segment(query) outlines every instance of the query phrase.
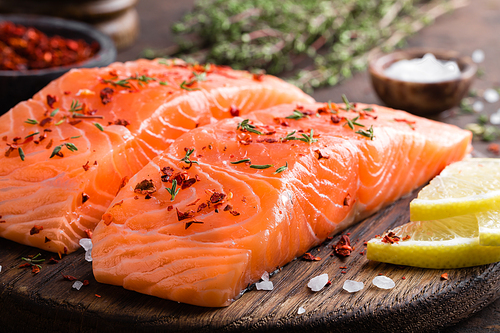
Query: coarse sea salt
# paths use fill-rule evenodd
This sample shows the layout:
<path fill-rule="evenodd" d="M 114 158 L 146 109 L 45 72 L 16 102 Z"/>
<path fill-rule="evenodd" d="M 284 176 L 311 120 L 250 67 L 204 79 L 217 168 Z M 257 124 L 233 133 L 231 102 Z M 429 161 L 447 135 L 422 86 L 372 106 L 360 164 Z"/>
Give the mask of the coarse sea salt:
<path fill-rule="evenodd" d="M 261 279 L 264 280 L 255 284 L 257 290 L 266 290 L 268 291 L 273 290 L 273 282 L 269 281 L 269 273 L 266 271 L 262 274 Z"/>
<path fill-rule="evenodd" d="M 359 282 L 352 280 L 346 280 L 343 285 L 343 289 L 351 293 L 357 292 L 363 289 L 364 288 L 364 284 L 363 282 Z"/>
<path fill-rule="evenodd" d="M 455 61 L 449 61 L 437 60 L 433 54 L 428 53 L 423 56 L 423 58 L 418 58 L 407 60 L 401 60 L 394 63 L 386 69 L 384 73 L 388 77 L 402 81 L 424 83 L 431 83 L 452 80 L 456 79 L 460 77 L 460 69 Z"/>
<path fill-rule="evenodd" d="M 83 286 L 83 282 L 77 280 L 77 281 L 74 282 L 72 286 L 72 288 L 79 290 L 81 290 L 79 289 Z"/>
<path fill-rule="evenodd" d="M 2 268 L 1 264 L 0 267 L 0 273 L 2 269 Z"/>
<path fill-rule="evenodd" d="M 472 106 L 472 109 L 476 112 L 482 112 L 484 109 L 484 103 L 481 101 L 475 101 Z"/>
<path fill-rule="evenodd" d="M 491 124 L 496 125 L 500 125 L 500 108 L 498 111 L 490 116 L 490 120 Z"/>
<path fill-rule="evenodd" d="M 299 307 L 298 312 L 296 312 L 300 315 L 306 312 L 306 311 L 303 307 Z"/>
<path fill-rule="evenodd" d="M 85 256 L 85 260 L 91 262 L 92 262 L 91 249 L 92 251 L 92 242 L 90 238 L 83 238 L 81 239 L 80 239 L 79 243 L 84 249 L 86 251 Z"/>
<path fill-rule="evenodd" d="M 474 63 L 480 63 L 484 61 L 485 57 L 484 51 L 480 49 L 475 49 L 477 50 L 474 50 L 471 57 Z"/>
<path fill-rule="evenodd" d="M 311 279 L 308 284 L 307 286 L 313 291 L 316 292 L 321 290 L 328 282 L 328 274 L 324 273 Z"/>
<path fill-rule="evenodd" d="M 493 89 L 489 88 L 491 89 L 486 89 L 483 96 L 486 101 L 490 103 L 494 103 L 498 101 L 500 98 L 500 97 L 497 91 Z"/>
<path fill-rule="evenodd" d="M 373 284 L 379 288 L 384 289 L 391 289 L 395 287 L 395 283 L 393 280 L 386 276 L 376 276 L 372 281 Z"/>

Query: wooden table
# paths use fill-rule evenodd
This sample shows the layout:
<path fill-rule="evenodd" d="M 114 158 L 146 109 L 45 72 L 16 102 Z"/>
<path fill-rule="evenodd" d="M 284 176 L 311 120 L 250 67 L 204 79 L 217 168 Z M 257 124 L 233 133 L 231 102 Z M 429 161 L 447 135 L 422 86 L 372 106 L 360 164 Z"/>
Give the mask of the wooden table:
<path fill-rule="evenodd" d="M 475 49 L 481 49 L 486 53 L 485 61 L 478 66 L 484 71 L 484 75 L 476 79 L 472 87 L 480 93 L 485 89 L 500 87 L 500 4 L 499 0 L 473 0 L 471 5 L 440 17 L 435 22 L 407 40 L 407 47 L 432 47 L 456 50 L 462 54 L 471 55 Z M 174 37 L 169 28 L 170 24 L 179 19 L 193 4 L 194 0 L 177 1 L 173 0 L 140 0 L 137 6 L 141 22 L 141 31 L 137 42 L 130 48 L 119 53 L 118 60 L 123 61 L 134 59 L 140 56 L 142 50 L 149 47 L 160 48 L 171 46 L 174 42 Z M 355 74 L 352 78 L 334 87 L 317 90 L 312 96 L 319 101 L 340 101 L 341 94 L 346 94 L 351 101 L 370 103 L 381 103 L 371 86 L 367 71 Z M 439 332 L 455 332 L 459 333 L 478 332 L 490 332 L 500 330 L 500 300 L 498 300 L 473 316 L 457 325 Z M 463 114 L 456 108 L 437 116 L 436 119 L 463 127 L 476 121 L 479 114 Z M 489 157 L 497 157 L 487 150 L 488 143 L 475 140 L 473 145 L 476 152 Z M 491 115 L 500 108 L 500 102 L 491 104 L 485 102 L 485 110 L 481 113 Z"/>

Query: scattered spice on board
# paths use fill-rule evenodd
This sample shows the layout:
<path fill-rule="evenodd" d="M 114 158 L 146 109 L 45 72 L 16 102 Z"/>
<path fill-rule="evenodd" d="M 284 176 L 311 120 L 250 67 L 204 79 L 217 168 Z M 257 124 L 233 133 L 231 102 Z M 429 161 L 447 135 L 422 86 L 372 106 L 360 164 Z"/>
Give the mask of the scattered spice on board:
<path fill-rule="evenodd" d="M 350 255 L 353 250 L 354 250 L 351 246 L 350 240 L 348 236 L 346 235 L 342 235 L 339 241 L 334 247 L 335 252 L 337 255 L 345 257 Z"/>
<path fill-rule="evenodd" d="M 448 273 L 443 273 L 441 276 L 441 280 L 449 280 Z"/>
<path fill-rule="evenodd" d="M 319 261 L 322 259 L 319 257 L 315 256 L 310 253 L 305 253 L 302 258 L 307 261 Z"/>

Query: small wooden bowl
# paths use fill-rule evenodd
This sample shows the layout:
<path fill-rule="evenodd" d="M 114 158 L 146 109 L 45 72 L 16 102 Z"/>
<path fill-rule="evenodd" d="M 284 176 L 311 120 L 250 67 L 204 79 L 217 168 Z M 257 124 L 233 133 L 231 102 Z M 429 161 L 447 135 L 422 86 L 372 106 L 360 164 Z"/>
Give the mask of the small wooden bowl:
<path fill-rule="evenodd" d="M 460 56 L 456 51 L 434 49 L 430 48 L 415 48 L 411 49 L 401 50 L 387 54 L 379 52 L 375 52 L 369 55 L 369 71 L 373 87 L 379 97 L 386 105 L 390 107 L 407 111 L 417 115 L 425 116 L 435 114 L 449 109 L 459 104 L 461 100 L 467 93 L 477 70 L 477 66 L 472 61 L 470 57 Z M 443 81 L 434 83 L 423 83 L 403 81 L 387 77 L 384 72 L 390 65 L 398 61 L 406 59 L 422 58 L 427 53 L 432 53 L 439 60 L 451 60 L 457 62 L 461 73 L 459 78 L 452 80 Z"/>
<path fill-rule="evenodd" d="M 116 49 L 112 40 L 107 36 L 86 24 L 74 21 L 57 18 L 31 15 L 0 15 L 0 21 L 9 21 L 29 27 L 34 27 L 38 29 L 49 36 L 58 35 L 66 38 L 77 39 L 82 39 L 89 43 L 96 42 L 99 44 L 99 51 L 94 56 L 86 61 L 62 67 L 56 67 L 43 69 L 19 71 L 5 70 L 0 70 L 0 99 L 2 103 L 0 106 L 0 113 L 1 115 L 19 102 L 30 98 L 41 89 L 53 80 L 59 77 L 72 68 L 89 68 L 106 66 L 116 60 Z"/>

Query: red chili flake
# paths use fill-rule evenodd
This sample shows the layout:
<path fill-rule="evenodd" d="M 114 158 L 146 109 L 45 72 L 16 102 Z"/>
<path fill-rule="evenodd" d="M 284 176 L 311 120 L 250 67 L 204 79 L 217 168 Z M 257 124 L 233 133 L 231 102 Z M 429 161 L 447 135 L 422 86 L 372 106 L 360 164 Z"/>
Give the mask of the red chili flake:
<path fill-rule="evenodd" d="M 130 123 L 130 122 L 125 119 L 118 119 L 113 122 L 114 125 L 126 126 L 125 127 L 131 124 Z"/>
<path fill-rule="evenodd" d="M 204 209 L 208 206 L 206 203 L 203 203 L 199 205 L 197 209 L 197 212 L 199 212 Z"/>
<path fill-rule="evenodd" d="M 183 221 L 181 220 L 187 219 L 193 217 L 193 216 L 195 212 L 193 210 L 189 210 L 185 212 L 181 212 L 176 208 L 177 215 L 178 221 Z"/>
<path fill-rule="evenodd" d="M 113 215 L 109 213 L 105 213 L 104 215 L 103 213 L 102 219 L 106 225 L 110 225 L 110 223 L 111 223 L 113 219 Z"/>
<path fill-rule="evenodd" d="M 82 120 L 72 120 L 74 121 L 70 121 L 69 124 L 73 126 L 74 126 L 80 123 Z"/>
<path fill-rule="evenodd" d="M 64 93 L 63 91 L 64 95 L 70 95 L 71 93 L 71 91 L 64 91 Z"/>
<path fill-rule="evenodd" d="M 174 173 L 174 169 L 170 167 L 165 167 L 161 169 L 161 171 L 163 174 L 161 177 L 162 182 L 168 182 L 173 174 Z"/>
<path fill-rule="evenodd" d="M 227 204 L 223 210 L 225 211 L 229 211 L 232 210 L 233 207 L 232 206 L 228 204 L 228 206 Z"/>
<path fill-rule="evenodd" d="M 48 264 L 55 264 L 59 263 L 59 260 L 55 259 L 54 257 L 50 257 L 49 261 L 48 259 Z"/>
<path fill-rule="evenodd" d="M 263 81 L 264 75 L 264 73 L 253 73 L 253 79 L 257 81 Z"/>
<path fill-rule="evenodd" d="M 30 235 L 38 234 L 42 229 L 43 231 L 43 226 L 34 225 L 30 231 Z"/>
<path fill-rule="evenodd" d="M 405 235 L 407 236 L 404 236 L 402 240 L 405 241 L 410 239 L 411 237 L 409 235 Z"/>
<path fill-rule="evenodd" d="M 171 177 L 170 181 L 172 181 L 175 179 L 177 183 L 177 187 L 178 186 L 182 187 L 184 181 L 185 181 L 189 179 L 189 176 L 187 172 L 186 171 L 182 171 L 177 173 Z"/>
<path fill-rule="evenodd" d="M 89 161 L 87 161 L 86 164 L 82 165 L 83 169 L 86 171 L 88 171 L 90 167 L 89 165 Z"/>
<path fill-rule="evenodd" d="M 415 127 L 413 125 L 417 122 L 413 121 L 410 121 L 406 119 L 398 119 L 394 118 L 394 121 L 399 122 L 403 122 L 407 124 L 412 130 L 415 130 Z"/>
<path fill-rule="evenodd" d="M 140 198 L 137 196 L 138 195 L 134 196 L 134 200 L 138 200 Z"/>
<path fill-rule="evenodd" d="M 129 180 L 129 178 L 130 177 L 126 176 L 122 178 L 121 182 L 117 191 L 116 194 L 118 194 L 120 190 L 124 187 L 125 187 Z M 96 162 L 95 160 L 94 165 L 97 165 L 97 161 Z"/>
<path fill-rule="evenodd" d="M 441 280 L 449 280 L 448 273 L 443 273 L 441 276 Z"/>
<path fill-rule="evenodd" d="M 331 115 L 330 120 L 331 118 L 332 123 L 337 124 L 341 122 L 342 121 L 342 117 L 340 117 L 336 115 Z"/>
<path fill-rule="evenodd" d="M 95 297 L 101 298 L 103 296 L 96 294 L 95 293 Z"/>
<path fill-rule="evenodd" d="M 343 204 L 344 206 L 348 206 L 350 205 L 350 201 L 351 197 L 349 193 L 348 193 L 345 198 L 344 197 Z"/>
<path fill-rule="evenodd" d="M 105 88 L 103 88 L 100 92 L 100 97 L 103 104 L 105 105 L 111 102 L 112 100 L 112 96 L 114 92 L 114 89 L 107 87 Z"/>
<path fill-rule="evenodd" d="M 215 192 L 211 195 L 210 200 L 210 202 L 213 204 L 220 202 L 226 197 L 226 194 L 217 192 Z"/>
<path fill-rule="evenodd" d="M 84 232 L 86 233 L 87 237 L 88 238 L 92 238 L 93 232 L 92 234 L 92 230 L 88 229 L 87 228 Z"/>
<path fill-rule="evenodd" d="M 404 276 L 403 275 L 402 280 L 405 280 L 407 278 Z"/>
<path fill-rule="evenodd" d="M 29 263 L 25 263 L 20 265 L 19 264 L 18 268 L 23 268 L 29 267 L 33 266 Z"/>
<path fill-rule="evenodd" d="M 47 237 L 46 238 L 45 236 L 44 243 L 50 242 L 52 240 L 50 239 Z"/>
<path fill-rule="evenodd" d="M 149 193 L 145 195 L 145 199 L 147 200 L 152 198 L 152 197 Z"/>
<path fill-rule="evenodd" d="M 169 211 L 173 210 L 173 206 L 171 205 L 170 204 L 167 208 L 167 211 Z"/>
<path fill-rule="evenodd" d="M 65 280 L 72 281 L 78 280 L 77 279 L 77 278 L 73 276 L 69 275 L 65 275 L 61 273 L 61 274 Z"/>
<path fill-rule="evenodd" d="M 307 261 L 317 261 L 321 260 L 321 258 L 313 255 L 310 253 L 305 253 L 302 258 L 303 259 Z"/>
<path fill-rule="evenodd" d="M 339 269 L 347 269 L 347 266 L 340 266 Z"/>
<path fill-rule="evenodd" d="M 46 149 L 50 149 L 51 148 L 53 143 L 53 139 L 51 139 L 48 144 L 47 143 Z"/>
<path fill-rule="evenodd" d="M 53 109 L 54 108 L 53 104 L 58 101 L 58 98 L 59 97 L 55 96 L 48 94 L 46 97 L 47 103 L 49 107 Z"/>
<path fill-rule="evenodd" d="M 379 277 L 380 276 L 384 275 L 384 273 L 378 273 Z"/>
<path fill-rule="evenodd" d="M 338 243 L 334 246 L 335 253 L 340 256 L 349 256 L 353 250 L 351 246 L 349 237 L 347 235 L 343 235 L 340 239 Z"/>
<path fill-rule="evenodd" d="M 197 224 L 202 224 L 205 222 L 199 221 L 188 221 L 190 222 L 186 222 L 185 225 L 185 229 L 188 229 L 191 225 L 196 223 Z"/>
<path fill-rule="evenodd" d="M 492 143 L 487 146 L 487 150 L 492 153 L 496 155 L 499 155 L 500 153 L 500 145 L 496 143 Z"/>
<path fill-rule="evenodd" d="M 85 286 L 89 285 L 89 281 L 87 280 L 85 280 L 81 283 L 83 283 L 83 286 Z"/>
<path fill-rule="evenodd" d="M 328 280 L 325 286 L 330 286 L 332 283 L 330 280 Z"/>
<path fill-rule="evenodd" d="M 150 194 L 156 192 L 156 188 L 154 182 L 153 183 L 152 179 L 146 180 L 148 179 L 145 179 L 138 183 L 137 183 L 134 189 L 135 194 L 136 193 L 145 194 Z"/>
<path fill-rule="evenodd" d="M 397 243 L 400 241 L 400 237 L 396 235 L 395 234 L 395 233 L 391 231 L 383 237 L 382 242 L 384 243 L 388 243 L 392 244 Z"/>
<path fill-rule="evenodd" d="M 6 221 L 4 220 L 0 220 L 0 223 L 6 223 Z"/>
<path fill-rule="evenodd" d="M 229 112 L 232 117 L 236 117 L 240 115 L 240 111 L 236 106 L 232 105 L 231 106 L 229 110 Z"/>
<path fill-rule="evenodd" d="M 341 271 L 342 274 L 346 274 L 348 272 L 344 271 Z"/>
<path fill-rule="evenodd" d="M 82 193 L 82 204 L 83 204 L 88 201 L 90 197 L 89 196 L 88 194 L 84 193 Z"/>
<path fill-rule="evenodd" d="M 240 213 L 234 210 L 231 210 L 230 213 L 231 214 L 234 216 L 239 216 L 240 214 Z"/>
<path fill-rule="evenodd" d="M 196 183 L 196 179 L 194 178 L 190 178 L 188 179 L 182 183 L 181 188 L 181 189 L 185 190 L 184 189 L 188 188 Z"/>
<path fill-rule="evenodd" d="M 349 232 L 345 234 L 348 236 L 350 236 L 352 234 Z"/>
<path fill-rule="evenodd" d="M 314 152 L 315 153 L 318 155 L 317 158 L 319 160 L 324 159 L 328 159 L 331 157 L 327 154 L 326 154 L 319 149 L 315 149 Z"/>
<path fill-rule="evenodd" d="M 32 273 L 34 274 L 38 274 L 40 271 L 40 267 L 39 267 L 36 265 L 32 265 Z"/>

